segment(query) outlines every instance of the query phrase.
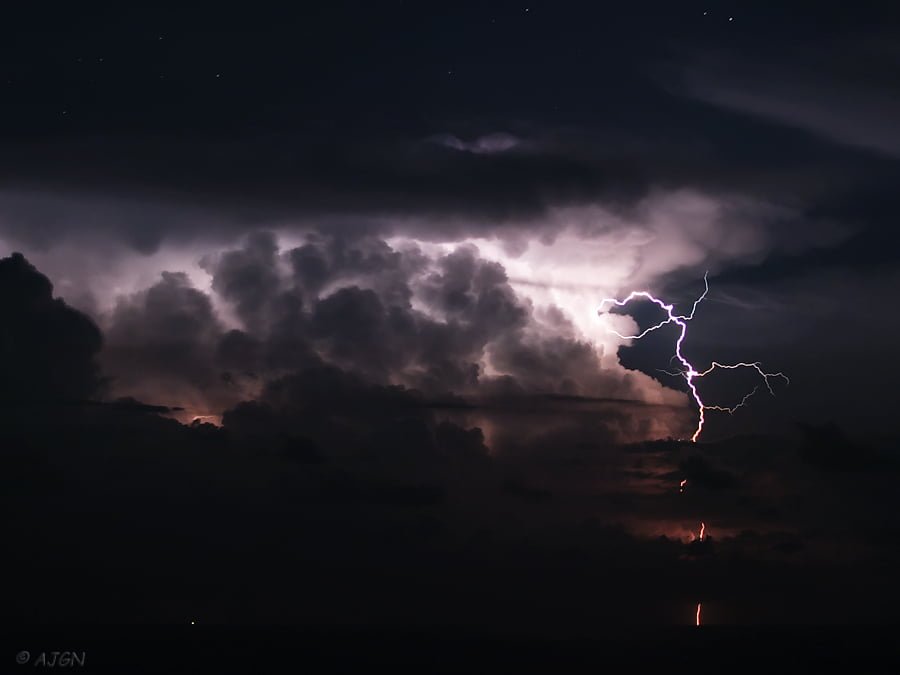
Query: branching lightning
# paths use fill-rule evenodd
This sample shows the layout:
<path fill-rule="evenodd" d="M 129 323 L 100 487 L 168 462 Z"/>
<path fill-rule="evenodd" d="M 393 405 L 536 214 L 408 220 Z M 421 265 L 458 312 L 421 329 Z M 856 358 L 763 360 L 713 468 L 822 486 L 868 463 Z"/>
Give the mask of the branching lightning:
<path fill-rule="evenodd" d="M 744 362 L 733 364 L 723 364 L 715 361 L 704 371 L 699 371 L 683 356 L 682 347 L 687 331 L 687 325 L 694 317 L 698 306 L 709 293 L 708 272 L 704 276 L 705 291 L 694 301 L 690 314 L 680 315 L 675 313 L 673 304 L 667 304 L 647 291 L 633 291 L 623 299 L 604 299 L 601 303 L 598 313 L 602 314 L 604 309 L 608 305 L 623 307 L 633 300 L 641 298 L 651 301 L 666 312 L 666 318 L 636 335 L 623 335 L 615 331 L 609 331 L 623 339 L 640 339 L 652 332 L 674 322 L 681 330 L 676 342 L 675 353 L 671 360 L 678 359 L 683 369 L 677 372 L 662 371 L 674 376 L 681 376 L 685 378 L 692 396 L 699 409 L 699 417 L 697 426 L 691 438 L 691 442 L 696 442 L 702 431 L 705 420 L 705 411 L 714 410 L 732 414 L 744 405 L 757 391 L 758 387 L 745 396 L 739 403 L 732 407 L 705 404 L 700 397 L 695 381 L 718 369 L 752 368 L 762 377 L 769 392 L 774 396 L 771 379 L 780 377 L 790 384 L 788 377 L 781 372 L 773 373 L 765 372 L 759 362 Z"/>
<path fill-rule="evenodd" d="M 705 412 L 714 410 L 731 414 L 747 404 L 750 398 L 757 393 L 759 385 L 748 393 L 735 406 L 709 405 L 704 403 L 700 396 L 695 380 L 704 377 L 717 369 L 727 369 L 750 368 L 757 372 L 771 395 L 775 395 L 771 380 L 775 378 L 782 378 L 789 385 L 790 379 L 781 372 L 771 373 L 764 371 L 759 362 L 743 362 L 732 364 L 724 364 L 714 360 L 706 370 L 698 371 L 683 355 L 682 348 L 687 332 L 687 325 L 694 317 L 699 305 L 706 297 L 709 291 L 708 272 L 704 276 L 704 291 L 694 302 L 689 314 L 675 314 L 674 304 L 667 304 L 647 291 L 633 291 L 623 299 L 603 299 L 597 313 L 602 315 L 607 305 L 623 307 L 633 300 L 641 298 L 648 300 L 656 305 L 666 313 L 666 318 L 636 335 L 623 335 L 613 330 L 609 331 L 625 340 L 641 339 L 650 333 L 672 323 L 676 324 L 680 330 L 675 346 L 675 354 L 670 358 L 670 363 L 677 359 L 681 365 L 681 369 L 677 371 L 661 370 L 661 372 L 677 377 L 684 377 L 693 398 L 698 407 L 698 421 L 697 426 L 691 438 L 691 442 L 696 442 L 703 430 L 705 419 Z M 696 603 L 695 626 L 701 626 L 701 603 Z M 706 537 L 706 523 L 701 521 L 698 539 L 702 543 Z M 679 493 L 684 492 L 688 480 L 682 479 L 679 483 Z M 695 535 L 691 531 L 691 540 L 695 541 Z"/>

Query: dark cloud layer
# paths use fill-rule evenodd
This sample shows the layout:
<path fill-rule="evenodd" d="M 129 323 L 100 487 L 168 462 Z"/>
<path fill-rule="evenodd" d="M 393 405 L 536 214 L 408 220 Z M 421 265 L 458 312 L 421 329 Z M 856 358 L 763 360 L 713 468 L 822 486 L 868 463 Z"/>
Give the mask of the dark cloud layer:
<path fill-rule="evenodd" d="M 644 386 L 626 373 L 602 368 L 597 348 L 577 335 L 560 310 L 549 310 L 554 330 L 542 328 L 531 302 L 515 293 L 501 264 L 480 258 L 477 248 L 463 246 L 432 261 L 415 246 L 391 248 L 381 238 L 310 235 L 303 244 L 282 251 L 272 234 L 260 233 L 248 237 L 241 247 L 206 257 L 202 263 L 212 277 L 211 288 L 233 311 L 241 327 L 227 328 L 218 316 L 210 296 L 193 287 L 185 274 L 166 272 L 152 287 L 120 300 L 108 320 L 108 345 L 103 359 L 121 394 L 154 398 L 202 413 L 217 412 L 256 392 L 263 381 L 325 362 L 381 385 L 400 384 L 421 391 L 435 401 L 454 395 L 475 399 L 500 394 L 557 394 L 642 399 Z"/>
<path fill-rule="evenodd" d="M 0 397 L 6 404 L 85 400 L 99 395 L 103 384 L 97 360 L 102 344 L 102 334 L 89 318 L 67 306 L 62 300 L 53 297 L 53 288 L 49 280 L 35 269 L 20 253 L 0 260 L 0 334 L 2 374 L 0 378 Z"/>
<path fill-rule="evenodd" d="M 622 7 L 602 11 L 580 7 L 479 11 L 465 6 L 436 12 L 397 6 L 374 8 L 336 2 L 311 14 L 191 16 L 185 11 L 167 20 L 129 8 L 108 9 L 100 22 L 84 16 L 70 19 L 113 55 L 83 53 L 61 73 L 52 50 L 36 55 L 27 41 L 47 34 L 67 56 L 87 50 L 77 31 L 51 32 L 46 17 L 25 8 L 2 44 L 10 95 L 4 118 L 0 172 L 8 178 L 0 203 L 0 235 L 39 250 L 71 238 L 115 239 L 146 253 L 170 241 L 209 237 L 232 240 L 257 228 L 310 220 L 355 231 L 404 232 L 427 238 L 501 234 L 507 237 L 556 229 L 543 221 L 554 208 L 597 204 L 629 212 L 654 190 L 696 189 L 715 196 L 742 195 L 815 213 L 816 221 L 839 220 L 895 242 L 892 228 L 870 212 L 873 184 L 883 200 L 897 177 L 890 123 L 892 77 L 896 69 L 896 12 L 887 6 L 843 14 L 831 7 L 817 9 L 815 21 L 802 21 L 790 6 L 699 10 L 661 4 L 646 12 Z M 358 58 L 342 58 L 340 45 L 351 45 Z M 253 47 L 233 55 L 235 41 Z M 172 62 L 145 56 L 160 51 Z"/>
<path fill-rule="evenodd" d="M 50 400 L 26 411 L 8 400 L 0 411 L 5 503 L 16 517 L 4 527 L 14 546 L 7 561 L 16 584 L 4 606 L 6 618 L 33 621 L 215 622 L 337 624 L 366 622 L 468 625 L 475 630 L 552 635 L 590 634 L 598 625 L 683 623 L 702 596 L 710 622 L 842 623 L 862 606 L 874 622 L 889 617 L 898 594 L 890 567 L 896 559 L 895 462 L 883 449 L 869 448 L 868 461 L 835 430 L 809 429 L 805 443 L 762 435 L 698 444 L 670 441 L 620 445 L 603 425 L 637 417 L 625 404 L 566 396 L 545 399 L 493 398 L 493 406 L 456 406 L 492 425 L 495 445 L 489 448 L 483 429 L 448 419 L 453 400 L 438 405 L 421 391 L 378 381 L 378 370 L 340 368 L 307 351 L 308 362 L 265 375 L 260 391 L 225 412 L 222 428 L 198 422 L 187 426 L 159 415 L 168 411 L 126 400 L 111 404 Z M 110 340 L 132 327 L 148 339 L 134 357 L 155 359 L 160 368 L 212 340 L 223 346 L 215 357 L 265 353 L 267 332 L 256 338 L 216 327 L 206 298 L 177 275 L 169 275 L 119 308 Z M 19 309 L 15 326 L 33 342 L 86 332 L 99 343 L 99 332 L 88 319 L 53 299 L 49 283 L 20 256 L 0 261 L 4 306 Z M 503 277 L 465 251 L 447 261 L 430 285 L 461 324 L 476 314 L 486 292 L 489 307 L 518 305 L 503 290 Z M 66 393 L 32 360 L 20 372 L 47 396 Z M 493 312 L 497 326 L 519 328 L 526 312 Z M 458 265 L 468 268 L 471 287 L 445 283 Z M 94 394 L 97 372 L 90 368 L 82 392 Z M 707 524 L 707 540 L 690 542 L 701 521 Z M 204 381 L 186 360 L 184 378 Z M 80 357 L 80 365 L 93 364 L 93 349 Z M 68 323 L 46 323 L 55 311 Z M 846 578 L 847 563 L 858 573 Z"/>
<path fill-rule="evenodd" d="M 900 54 L 889 26 L 861 35 L 841 36 L 814 42 L 800 42 L 771 48 L 759 59 L 736 61 L 728 51 L 701 56 L 684 74 L 685 86 L 688 93 L 710 103 L 807 131 L 837 143 L 893 157 L 900 153 L 900 140 L 891 121 L 897 114 L 898 99 L 890 86 L 900 64 Z"/>

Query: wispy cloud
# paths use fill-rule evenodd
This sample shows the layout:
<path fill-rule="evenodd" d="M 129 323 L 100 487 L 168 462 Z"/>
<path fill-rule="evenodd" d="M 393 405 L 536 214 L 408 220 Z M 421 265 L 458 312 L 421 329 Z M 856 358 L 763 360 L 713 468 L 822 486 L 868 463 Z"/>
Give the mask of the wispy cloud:
<path fill-rule="evenodd" d="M 493 133 L 478 137 L 470 141 L 466 141 L 449 134 L 437 136 L 431 140 L 436 143 L 455 150 L 476 154 L 495 154 L 505 152 L 521 146 L 523 141 L 515 136 L 505 133 Z"/>

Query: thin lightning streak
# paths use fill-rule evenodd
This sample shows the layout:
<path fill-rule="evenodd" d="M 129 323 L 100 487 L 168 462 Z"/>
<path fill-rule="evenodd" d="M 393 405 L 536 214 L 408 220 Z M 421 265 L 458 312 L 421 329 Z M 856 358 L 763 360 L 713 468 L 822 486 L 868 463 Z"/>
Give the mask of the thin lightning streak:
<path fill-rule="evenodd" d="M 703 543 L 706 537 L 706 527 L 705 522 L 701 521 L 698 540 Z M 698 602 L 696 610 L 696 626 L 700 627 L 701 623 L 701 603 Z M 694 542 L 694 536 L 691 532 L 691 538 Z"/>
<path fill-rule="evenodd" d="M 683 493 L 686 485 L 687 484 L 687 480 L 685 479 L 680 480 L 679 492 Z"/>
<path fill-rule="evenodd" d="M 680 327 L 680 332 L 676 342 L 675 353 L 670 361 L 676 359 L 682 364 L 683 370 L 678 373 L 663 371 L 671 375 L 681 375 L 686 379 L 689 390 L 698 407 L 699 415 L 698 424 L 691 438 L 691 442 L 696 442 L 702 431 L 707 410 L 714 410 L 732 413 L 743 406 L 756 390 L 745 396 L 739 404 L 731 408 L 722 406 L 704 404 L 697 389 L 695 380 L 706 376 L 717 368 L 726 369 L 749 368 L 754 369 L 762 377 L 769 392 L 774 396 L 770 378 L 780 377 L 790 384 L 788 377 L 782 373 L 766 373 L 759 362 L 730 364 L 724 364 L 714 361 L 708 369 L 702 372 L 698 371 L 682 354 L 682 347 L 687 331 L 687 323 L 694 318 L 698 305 L 707 296 L 709 289 L 708 272 L 704 274 L 704 292 L 694 301 L 690 314 L 686 315 L 675 314 L 674 305 L 665 303 L 647 291 L 633 291 L 623 300 L 609 298 L 602 301 L 597 313 L 601 313 L 608 303 L 622 308 L 634 299 L 643 298 L 655 304 L 666 312 L 666 319 L 636 335 L 623 335 L 613 330 L 609 331 L 623 339 L 639 339 L 664 326 L 673 323 Z"/>
<path fill-rule="evenodd" d="M 744 367 L 755 369 L 763 378 L 766 385 L 770 393 L 774 396 L 774 392 L 768 378 L 780 377 L 784 379 L 787 384 L 791 384 L 789 378 L 781 372 L 773 373 L 767 373 L 762 370 L 760 362 L 748 363 L 739 363 L 730 365 L 726 365 L 716 362 L 712 362 L 712 365 L 707 370 L 697 374 L 697 377 L 702 377 L 712 372 L 715 368 L 734 369 Z"/>
<path fill-rule="evenodd" d="M 758 391 L 758 387 L 754 387 L 754 389 L 749 393 L 745 395 L 740 403 L 732 407 L 718 406 L 706 406 L 706 410 L 716 410 L 725 412 L 732 414 L 738 409 L 744 406 L 748 400 L 750 398 Z"/>

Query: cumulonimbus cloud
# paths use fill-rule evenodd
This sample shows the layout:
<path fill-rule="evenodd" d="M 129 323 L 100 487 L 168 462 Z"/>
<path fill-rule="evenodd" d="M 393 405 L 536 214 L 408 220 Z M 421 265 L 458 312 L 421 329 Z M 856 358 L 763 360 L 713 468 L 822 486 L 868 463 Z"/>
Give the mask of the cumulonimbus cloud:
<path fill-rule="evenodd" d="M 739 195 L 714 195 L 688 190 L 659 190 L 626 208 L 602 204 L 554 206 L 524 222 L 496 220 L 477 225 L 460 223 L 439 214 L 378 218 L 359 228 L 326 219 L 317 226 L 305 221 L 265 229 L 246 227 L 242 238 L 165 240 L 149 255 L 111 244 L 104 248 L 109 264 L 70 265 L 67 255 L 80 249 L 77 236 L 36 254 L 40 264 L 90 298 L 90 307 L 109 336 L 104 358 L 117 393 L 180 407 L 198 414 L 218 414 L 238 401 L 256 396 L 266 381 L 324 361 L 374 383 L 415 388 L 433 396 L 458 395 L 475 399 L 505 395 L 547 394 L 632 400 L 661 405 L 684 406 L 687 398 L 645 374 L 621 367 L 617 349 L 627 342 L 608 331 L 628 332 L 631 321 L 627 316 L 598 317 L 598 300 L 638 287 L 659 287 L 677 275 L 699 281 L 705 271 L 759 259 L 780 247 L 804 247 L 814 228 L 793 210 Z M 773 233 L 787 222 L 795 226 L 790 237 L 776 239 Z M 675 433 L 678 422 L 647 431 L 655 436 Z"/>

